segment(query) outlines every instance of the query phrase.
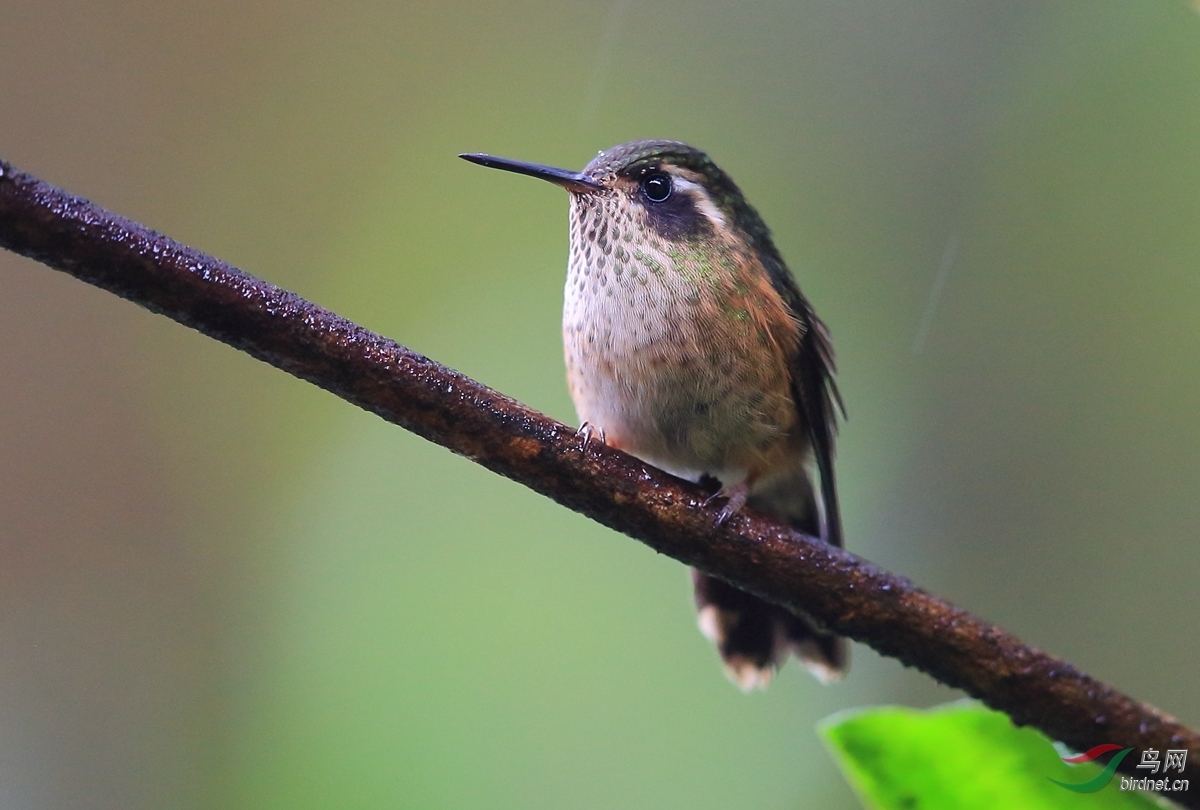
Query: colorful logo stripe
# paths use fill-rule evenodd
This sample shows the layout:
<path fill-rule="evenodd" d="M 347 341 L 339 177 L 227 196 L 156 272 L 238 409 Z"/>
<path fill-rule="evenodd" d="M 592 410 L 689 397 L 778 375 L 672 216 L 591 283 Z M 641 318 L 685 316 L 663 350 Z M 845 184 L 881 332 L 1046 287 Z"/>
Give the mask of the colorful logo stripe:
<path fill-rule="evenodd" d="M 1112 751 L 1120 750 L 1121 746 L 1109 743 L 1096 746 L 1084 753 L 1073 757 L 1063 757 L 1063 762 L 1074 764 L 1089 762 L 1103 755 Z"/>
<path fill-rule="evenodd" d="M 1088 793 L 1098 791 L 1107 785 L 1112 778 L 1117 768 L 1125 757 L 1135 749 L 1131 748 L 1124 748 L 1112 759 L 1101 773 L 1091 779 L 1081 783 L 1067 783 L 1048 777 L 1058 785 L 1078 793 Z M 1065 762 L 1078 763 L 1091 761 L 1110 751 L 1116 750 L 1120 747 L 1112 744 L 1105 744 L 1093 748 L 1083 754 L 1069 758 L 1063 758 Z"/>

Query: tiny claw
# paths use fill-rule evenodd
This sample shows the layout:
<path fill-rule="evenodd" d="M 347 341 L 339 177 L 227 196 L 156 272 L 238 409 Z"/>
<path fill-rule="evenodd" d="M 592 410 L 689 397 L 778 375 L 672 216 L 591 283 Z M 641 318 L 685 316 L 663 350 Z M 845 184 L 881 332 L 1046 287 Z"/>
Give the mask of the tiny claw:
<path fill-rule="evenodd" d="M 705 501 L 705 505 L 709 506 L 716 500 L 722 498 L 727 499 L 727 503 L 722 509 L 718 516 L 717 522 L 718 526 L 724 525 L 731 517 L 743 508 L 749 496 L 750 488 L 749 482 L 745 480 L 731 487 L 723 487 Z"/>
<path fill-rule="evenodd" d="M 596 433 L 599 433 L 599 442 L 603 445 L 607 445 L 604 429 L 596 427 L 585 420 L 576 432 L 576 437 L 582 439 L 582 452 L 586 453 Z"/>

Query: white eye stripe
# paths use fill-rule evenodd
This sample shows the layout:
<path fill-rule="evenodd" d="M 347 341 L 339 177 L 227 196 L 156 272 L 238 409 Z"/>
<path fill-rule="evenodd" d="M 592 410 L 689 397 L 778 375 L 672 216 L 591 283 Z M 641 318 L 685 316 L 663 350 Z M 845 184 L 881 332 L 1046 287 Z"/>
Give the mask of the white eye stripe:
<path fill-rule="evenodd" d="M 698 210 L 719 230 L 723 230 L 726 226 L 725 217 L 712 201 L 706 191 L 701 185 L 676 175 L 671 175 L 675 190 L 687 193 L 693 200 Z"/>

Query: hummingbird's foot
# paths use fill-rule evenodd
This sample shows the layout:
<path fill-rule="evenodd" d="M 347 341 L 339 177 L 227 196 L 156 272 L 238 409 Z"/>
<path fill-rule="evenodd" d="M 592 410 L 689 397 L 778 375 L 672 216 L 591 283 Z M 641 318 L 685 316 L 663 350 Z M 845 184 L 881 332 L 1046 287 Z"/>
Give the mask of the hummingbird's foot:
<path fill-rule="evenodd" d="M 727 503 L 719 514 L 717 524 L 722 525 L 743 508 L 750 494 L 750 483 L 748 478 L 731 487 L 723 487 L 716 493 L 708 498 L 705 502 L 706 507 L 721 498 L 727 499 Z"/>
<path fill-rule="evenodd" d="M 586 453 L 594 437 L 598 434 L 599 441 L 601 445 L 607 445 L 604 429 L 591 424 L 590 422 L 584 421 L 576 433 L 577 438 L 582 438 L 582 452 Z"/>

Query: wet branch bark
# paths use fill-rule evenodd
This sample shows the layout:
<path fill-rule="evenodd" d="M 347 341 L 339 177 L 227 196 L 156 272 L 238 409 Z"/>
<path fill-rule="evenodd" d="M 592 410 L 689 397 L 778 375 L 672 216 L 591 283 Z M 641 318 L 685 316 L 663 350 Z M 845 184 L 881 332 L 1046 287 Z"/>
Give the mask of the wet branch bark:
<path fill-rule="evenodd" d="M 584 447 L 576 431 L 388 339 L 206 255 L 0 163 L 0 245 L 157 312 L 286 371 L 672 557 L 790 609 L 802 611 L 835 630 L 959 689 L 1081 751 L 1106 742 L 1139 749 L 1190 749 L 1186 778 L 1197 783 L 1197 790 L 1171 797 L 1187 807 L 1200 808 L 1200 735 L 1159 710 L 1124 695 L 989 624 L 858 557 L 751 515 L 739 515 L 719 527 L 716 509 L 704 506 L 705 492 L 605 446 Z M 1126 758 L 1121 769 L 1133 774 L 1137 755 Z"/>

